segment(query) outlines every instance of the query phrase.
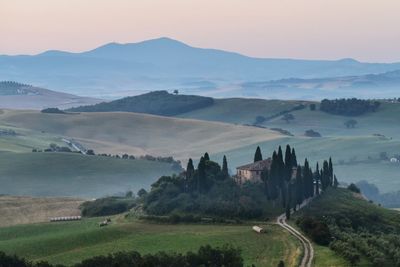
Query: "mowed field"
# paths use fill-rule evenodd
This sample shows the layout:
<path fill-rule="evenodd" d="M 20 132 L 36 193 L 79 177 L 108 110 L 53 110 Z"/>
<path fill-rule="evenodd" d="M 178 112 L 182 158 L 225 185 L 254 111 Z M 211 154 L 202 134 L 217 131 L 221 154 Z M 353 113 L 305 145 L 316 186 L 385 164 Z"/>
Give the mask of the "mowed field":
<path fill-rule="evenodd" d="M 84 202 L 82 199 L 72 198 L 62 198 L 58 197 L 46 198 L 39 198 L 19 196 L 9 196 L 5 195 L 0 197 L 0 227 L 11 226 L 11 225 L 44 222 L 49 221 L 49 218 L 61 216 L 75 216 L 80 215 L 79 205 Z"/>
<path fill-rule="evenodd" d="M 121 159 L 98 156 L 88 156 L 76 153 L 53 153 L 49 152 L 35 153 L 30 152 L 24 153 L 2 152 L 0 155 L 0 194 L 39 196 L 77 196 L 86 198 L 90 198 L 116 194 L 125 194 L 129 189 L 136 193 L 139 189 L 144 188 L 148 189 L 152 183 L 156 181 L 161 175 L 169 175 L 178 172 L 171 164 L 153 161 Z"/>
<path fill-rule="evenodd" d="M 284 230 L 275 224 L 265 224 L 261 225 L 268 231 L 264 234 L 257 234 L 251 230 L 251 225 L 217 225 L 183 224 L 172 225 L 162 224 L 154 224 L 120 217 L 113 217 L 111 226 L 99 228 L 98 223 L 102 218 L 85 219 L 79 222 L 45 223 L 0 228 L 0 251 L 26 257 L 31 260 L 44 260 L 54 263 L 72 264 L 89 257 L 120 251 L 136 250 L 142 253 L 155 253 L 159 251 L 176 252 L 196 251 L 202 245 L 222 246 L 226 243 L 242 249 L 242 255 L 245 260 L 245 266 L 249 266 L 253 263 L 257 266 L 275 267 L 280 260 L 285 260 L 285 266 L 295 266 L 301 254 L 300 246 L 297 241 Z"/>
<path fill-rule="evenodd" d="M 157 156 L 173 156 L 179 159 L 186 160 L 190 157 L 200 157 L 204 152 L 215 153 L 253 144 L 259 142 L 280 138 L 280 134 L 269 130 L 230 124 L 189 119 L 180 119 L 142 114 L 118 112 L 98 113 L 86 113 L 62 115 L 58 114 L 47 114 L 31 111 L 7 111 L 0 115 L 0 123 L 44 133 L 74 138 L 89 148 L 93 149 L 98 153 L 115 153 L 120 154 L 125 153 L 137 155 L 151 154 Z"/>

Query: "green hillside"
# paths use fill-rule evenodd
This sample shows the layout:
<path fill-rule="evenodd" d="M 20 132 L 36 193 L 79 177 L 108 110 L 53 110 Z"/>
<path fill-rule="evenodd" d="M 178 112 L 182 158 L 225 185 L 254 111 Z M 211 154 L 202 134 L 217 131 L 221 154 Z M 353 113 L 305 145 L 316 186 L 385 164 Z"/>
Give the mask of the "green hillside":
<path fill-rule="evenodd" d="M 255 121 L 257 116 L 272 117 L 277 115 L 282 112 L 288 111 L 302 104 L 308 103 L 304 101 L 294 101 L 272 100 L 257 99 L 235 98 L 231 98 L 229 99 L 215 99 L 213 105 L 200 109 L 177 115 L 178 117 L 187 118 L 191 118 L 203 120 L 219 121 L 224 122 L 242 124 L 253 124 Z"/>
<path fill-rule="evenodd" d="M 142 188 L 147 188 L 159 177 L 163 175 L 171 174 L 178 171 L 170 164 L 152 161 L 142 160 L 117 159 L 108 157 L 94 156 L 87 156 L 75 153 L 16 153 L 4 152 L 0 154 L 0 194 L 43 196 L 70 196 L 93 197 L 103 196 L 108 194 L 123 193 L 129 190 L 136 192 Z"/>
<path fill-rule="evenodd" d="M 119 111 L 128 112 L 145 113 L 157 115 L 171 116 L 209 106 L 213 104 L 213 99 L 209 97 L 196 96 L 192 95 L 186 95 L 170 94 L 166 91 L 156 91 L 137 96 L 127 97 L 109 102 L 105 102 L 89 106 L 83 106 L 69 109 L 69 111 L 82 112 L 112 112 Z"/>
<path fill-rule="evenodd" d="M 195 251 L 202 245 L 209 244 L 215 246 L 221 246 L 227 243 L 242 249 L 242 255 L 245 261 L 245 267 L 253 263 L 257 266 L 275 267 L 282 258 L 288 267 L 295 267 L 300 253 L 298 242 L 284 230 L 278 226 L 270 224 L 263 225 L 268 233 L 260 235 L 251 230 L 251 225 L 208 225 L 192 224 L 186 225 L 182 224 L 172 225 L 151 223 L 114 217 L 111 225 L 103 228 L 98 227 L 101 218 L 85 219 L 79 222 L 47 223 L 0 228 L 0 251 L 25 257 L 32 260 L 45 260 L 52 263 L 73 264 L 91 256 L 106 254 L 123 250 L 136 250 L 142 253 L 153 253 L 159 251 L 178 252 Z"/>
<path fill-rule="evenodd" d="M 330 248 L 343 257 L 350 261 L 354 261 L 355 266 L 398 266 L 399 262 L 398 249 L 398 240 L 400 233 L 400 212 L 383 208 L 366 200 L 359 194 L 354 193 L 347 189 L 339 188 L 331 188 L 323 194 L 315 199 L 310 204 L 295 215 L 293 222 L 310 218 L 315 221 L 319 221 L 327 224 L 333 238 L 331 239 Z M 317 256 L 316 263 L 318 267 L 318 261 L 324 262 L 323 258 Z"/>

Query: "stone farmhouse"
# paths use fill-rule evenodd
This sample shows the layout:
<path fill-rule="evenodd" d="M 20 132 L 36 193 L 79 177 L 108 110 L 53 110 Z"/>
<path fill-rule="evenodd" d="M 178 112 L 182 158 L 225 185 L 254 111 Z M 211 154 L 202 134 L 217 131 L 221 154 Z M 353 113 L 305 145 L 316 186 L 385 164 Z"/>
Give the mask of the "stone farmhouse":
<path fill-rule="evenodd" d="M 237 167 L 237 171 L 236 176 L 237 182 L 241 184 L 247 181 L 257 182 L 261 182 L 261 176 L 263 171 L 265 170 L 269 170 L 271 166 L 271 161 L 272 163 L 271 157 L 267 159 L 263 160 L 252 163 Z"/>
<path fill-rule="evenodd" d="M 256 182 L 262 182 L 261 176 L 263 171 L 267 170 L 269 171 L 271 167 L 272 160 L 273 159 L 270 158 L 263 160 L 252 163 L 237 167 L 236 170 L 237 170 L 235 178 L 236 178 L 237 183 L 242 184 L 247 181 Z M 297 168 L 295 166 L 292 171 L 292 179 L 296 177 L 297 172 Z"/>

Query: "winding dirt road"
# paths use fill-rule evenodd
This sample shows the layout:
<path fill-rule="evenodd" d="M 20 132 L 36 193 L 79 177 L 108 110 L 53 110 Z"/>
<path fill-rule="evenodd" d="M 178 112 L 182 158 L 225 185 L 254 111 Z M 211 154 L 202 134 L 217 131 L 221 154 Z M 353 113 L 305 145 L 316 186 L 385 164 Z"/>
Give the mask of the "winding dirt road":
<path fill-rule="evenodd" d="M 297 230 L 291 226 L 286 223 L 286 214 L 281 214 L 277 219 L 277 224 L 281 226 L 283 228 L 288 231 L 299 240 L 302 244 L 304 250 L 304 254 L 302 259 L 301 262 L 300 267 L 311 267 L 313 266 L 314 250 L 311 242 L 302 234 Z M 306 201 L 299 207 L 301 208 L 308 204 L 311 200 L 311 199 Z"/>

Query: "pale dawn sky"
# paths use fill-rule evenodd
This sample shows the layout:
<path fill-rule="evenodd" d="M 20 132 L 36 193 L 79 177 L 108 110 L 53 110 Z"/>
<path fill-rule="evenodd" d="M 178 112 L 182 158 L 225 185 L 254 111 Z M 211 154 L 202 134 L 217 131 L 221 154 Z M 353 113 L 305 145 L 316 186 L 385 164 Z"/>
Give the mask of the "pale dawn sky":
<path fill-rule="evenodd" d="M 161 37 L 170 37 L 198 47 L 214 48 L 238 52 L 250 56 L 276 58 L 334 59 L 351 57 L 362 61 L 385 62 L 400 61 L 400 0 L 394 0 L 0 0 L 0 54 L 33 54 L 52 49 L 71 51 L 85 51 L 110 42 L 128 43 Z"/>

